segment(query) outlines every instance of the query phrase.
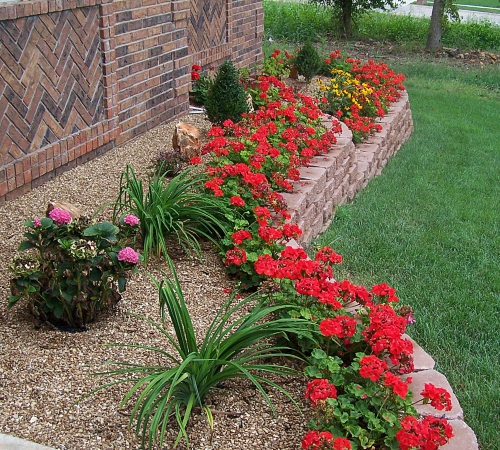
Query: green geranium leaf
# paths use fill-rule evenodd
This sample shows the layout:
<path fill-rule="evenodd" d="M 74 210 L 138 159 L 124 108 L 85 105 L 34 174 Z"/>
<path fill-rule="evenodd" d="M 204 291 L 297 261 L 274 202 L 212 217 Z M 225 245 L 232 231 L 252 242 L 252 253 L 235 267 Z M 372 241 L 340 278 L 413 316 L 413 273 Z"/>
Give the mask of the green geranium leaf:
<path fill-rule="evenodd" d="M 91 270 L 90 274 L 89 279 L 94 282 L 101 280 L 102 276 L 102 272 L 99 268 L 95 267 Z"/>

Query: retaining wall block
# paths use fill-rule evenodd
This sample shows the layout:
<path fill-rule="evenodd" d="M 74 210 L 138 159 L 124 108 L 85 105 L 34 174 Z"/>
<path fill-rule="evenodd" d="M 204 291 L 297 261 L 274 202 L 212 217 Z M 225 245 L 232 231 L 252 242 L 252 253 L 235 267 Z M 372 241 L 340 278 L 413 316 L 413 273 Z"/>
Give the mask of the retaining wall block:
<path fill-rule="evenodd" d="M 331 178 L 326 182 L 323 194 L 324 201 L 327 202 L 332 199 L 336 186 L 337 186 L 334 178 Z"/>
<path fill-rule="evenodd" d="M 418 413 L 423 416 L 432 415 L 438 417 L 443 417 L 449 420 L 463 420 L 464 416 L 463 411 L 448 381 L 444 375 L 435 370 L 423 370 L 425 371 L 415 372 L 401 377 L 405 380 L 409 377 L 413 378 L 412 383 L 408 386 L 413 394 L 413 402 L 419 402 L 414 405 Z M 438 387 L 446 389 L 450 394 L 452 405 L 451 411 L 437 410 L 432 406 L 430 404 L 424 405 L 420 402 L 423 398 L 420 394 L 424 389 L 425 383 L 431 383 Z"/>
<path fill-rule="evenodd" d="M 329 199 L 325 204 L 323 208 L 323 228 L 326 223 L 333 217 L 334 213 L 334 208 L 333 199 Z"/>
<path fill-rule="evenodd" d="M 408 340 L 412 343 L 413 347 L 413 352 L 414 372 L 417 372 L 425 370 L 433 370 L 435 366 L 435 362 L 433 358 L 426 352 L 423 349 L 416 341 L 406 334 L 401 337 Z"/>
<path fill-rule="evenodd" d="M 298 192 L 294 190 L 295 191 L 290 193 L 286 192 L 282 193 L 282 195 L 285 200 L 287 204 L 287 209 L 291 214 L 295 214 L 299 217 L 304 214 L 307 207 L 307 194 L 302 192 Z"/>
<path fill-rule="evenodd" d="M 478 442 L 473 430 L 462 420 L 452 420 L 448 422 L 453 428 L 454 437 L 450 439 L 449 443 L 441 447 L 440 446 L 440 450 L 478 450 L 479 448 Z"/>
<path fill-rule="evenodd" d="M 314 183 L 308 180 L 301 180 L 299 181 L 293 181 L 291 182 L 293 189 L 293 193 L 303 194 L 305 198 L 306 204 L 306 208 L 309 207 L 312 200 L 312 194 L 314 190 Z"/>
<path fill-rule="evenodd" d="M 326 181 L 326 170 L 321 167 L 314 167 L 310 166 L 308 167 L 302 167 L 299 169 L 301 180 L 311 181 L 314 182 L 314 186 L 313 193 L 316 194 L 321 192 L 324 188 Z"/>
<path fill-rule="evenodd" d="M 327 179 L 331 178 L 334 174 L 337 168 L 338 162 L 336 156 L 335 158 L 333 154 L 329 153 L 328 154 L 318 155 L 312 158 L 309 164 L 310 167 L 320 167 L 325 169 L 326 175 L 325 173 Z"/>

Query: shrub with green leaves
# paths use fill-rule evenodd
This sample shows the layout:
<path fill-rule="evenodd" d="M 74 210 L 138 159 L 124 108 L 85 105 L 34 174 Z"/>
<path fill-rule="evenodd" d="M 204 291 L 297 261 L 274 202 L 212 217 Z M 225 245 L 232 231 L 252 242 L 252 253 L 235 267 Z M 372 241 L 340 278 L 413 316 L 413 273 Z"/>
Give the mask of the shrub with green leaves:
<path fill-rule="evenodd" d="M 179 429 L 174 448 L 184 438 L 189 448 L 186 427 L 194 408 L 198 407 L 207 417 L 209 424 L 213 428 L 213 416 L 210 408 L 205 401 L 207 394 L 214 388 L 229 379 L 246 378 L 250 380 L 275 414 L 275 409 L 263 385 L 272 387 L 283 393 L 295 404 L 294 400 L 288 392 L 268 378 L 267 374 L 289 375 L 293 376 L 300 375 L 294 368 L 277 364 L 270 358 L 283 357 L 299 359 L 287 346 L 274 344 L 271 338 L 282 337 L 301 328 L 306 321 L 287 318 L 276 318 L 279 313 L 285 310 L 287 306 L 266 306 L 258 301 L 254 295 L 236 302 L 234 295 L 228 298 L 213 319 L 202 341 L 197 338 L 173 264 L 169 261 L 173 276 L 173 282 L 167 279 L 161 282 L 154 281 L 159 291 L 162 325 L 142 317 L 156 328 L 175 348 L 174 355 L 163 349 L 137 345 L 115 344 L 121 347 L 142 349 L 150 351 L 169 362 L 168 366 L 146 366 L 130 363 L 114 362 L 118 369 L 96 374 L 120 378 L 97 389 L 99 390 L 122 383 L 135 383 L 122 400 L 122 407 L 131 400 L 135 401 L 130 420 L 130 426 L 136 420 L 136 433 L 141 436 L 141 446 L 151 448 L 155 444 L 162 448 L 166 431 L 172 417 L 176 419 Z M 175 337 L 164 329 L 168 312 L 175 332 Z M 249 313 L 244 312 L 253 306 Z"/>
<path fill-rule="evenodd" d="M 160 175 L 164 175 L 168 177 L 173 177 L 179 174 L 188 167 L 188 163 L 187 158 L 183 155 L 180 149 L 175 149 L 171 151 L 163 150 L 159 151 L 156 157 L 152 161 L 153 169 L 155 173 Z"/>
<path fill-rule="evenodd" d="M 205 107 L 208 118 L 213 124 L 222 124 L 225 120 L 229 119 L 235 122 L 240 122 L 242 113 L 247 113 L 249 109 L 247 102 L 247 96 L 239 79 L 240 75 L 238 71 L 230 60 L 226 60 L 219 69 L 212 87 L 208 90 L 205 103 Z"/>
<path fill-rule="evenodd" d="M 299 50 L 294 60 L 294 64 L 297 69 L 299 75 L 303 75 L 308 83 L 313 76 L 317 75 L 321 69 L 323 64 L 323 60 L 314 46 L 311 41 L 307 41 Z"/>
<path fill-rule="evenodd" d="M 117 303 L 126 287 L 126 277 L 129 272 L 135 270 L 135 266 L 141 257 L 130 247 L 121 247 L 120 241 L 132 234 L 137 226 L 137 219 L 121 221 L 121 229 L 109 222 L 91 223 L 83 218 L 72 220 L 68 212 L 56 208 L 50 212 L 50 218 L 37 218 L 24 223 L 30 230 L 24 234 L 26 239 L 19 244 L 19 254 L 14 258 L 9 267 L 15 278 L 11 280 L 11 294 L 8 307 L 12 307 L 22 298 L 27 299 L 30 313 L 34 316 L 36 326 L 45 321 L 58 325 L 67 325 L 79 328 L 94 320 L 100 311 Z"/>
<path fill-rule="evenodd" d="M 168 181 L 165 174 L 155 174 L 148 177 L 146 190 L 141 179 L 137 177 L 132 167 L 128 165 L 121 177 L 119 194 L 114 206 L 113 215 L 114 219 L 125 214 L 133 214 L 139 218 L 139 231 L 142 241 L 144 257 L 147 261 L 151 255 L 168 255 L 166 236 L 174 236 L 179 244 L 188 254 L 192 252 L 199 256 L 201 255 L 199 238 L 207 238 L 217 243 L 216 237 L 225 231 L 226 223 L 224 216 L 225 205 L 221 199 L 215 198 L 204 191 L 205 175 L 192 173 L 192 167 L 187 169 Z"/>

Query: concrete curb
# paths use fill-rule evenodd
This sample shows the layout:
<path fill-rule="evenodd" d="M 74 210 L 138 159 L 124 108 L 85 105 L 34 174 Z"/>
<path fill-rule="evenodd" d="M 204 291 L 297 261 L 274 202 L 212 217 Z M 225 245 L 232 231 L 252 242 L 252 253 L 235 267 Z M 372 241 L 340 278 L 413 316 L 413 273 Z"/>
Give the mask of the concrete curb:
<path fill-rule="evenodd" d="M 38 444 L 22 439 L 7 435 L 0 434 L 0 449 L 3 450 L 55 450 L 53 448 Z"/>

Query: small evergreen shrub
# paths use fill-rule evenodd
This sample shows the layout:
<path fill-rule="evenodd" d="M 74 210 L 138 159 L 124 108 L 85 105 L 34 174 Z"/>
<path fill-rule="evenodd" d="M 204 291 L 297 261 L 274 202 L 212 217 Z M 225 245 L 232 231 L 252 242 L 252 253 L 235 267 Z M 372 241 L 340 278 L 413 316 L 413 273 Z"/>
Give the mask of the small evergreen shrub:
<path fill-rule="evenodd" d="M 319 73 L 322 67 L 323 63 L 322 59 L 318 52 L 311 42 L 312 41 L 307 41 L 300 49 L 296 55 L 294 63 L 299 75 L 303 75 L 308 83 L 314 75 Z"/>
<path fill-rule="evenodd" d="M 230 60 L 226 60 L 220 67 L 213 84 L 207 93 L 205 106 L 208 118 L 213 124 L 222 124 L 225 120 L 229 119 L 235 122 L 241 121 L 241 114 L 248 112 L 247 96 L 242 85 L 239 81 L 239 73 Z"/>

